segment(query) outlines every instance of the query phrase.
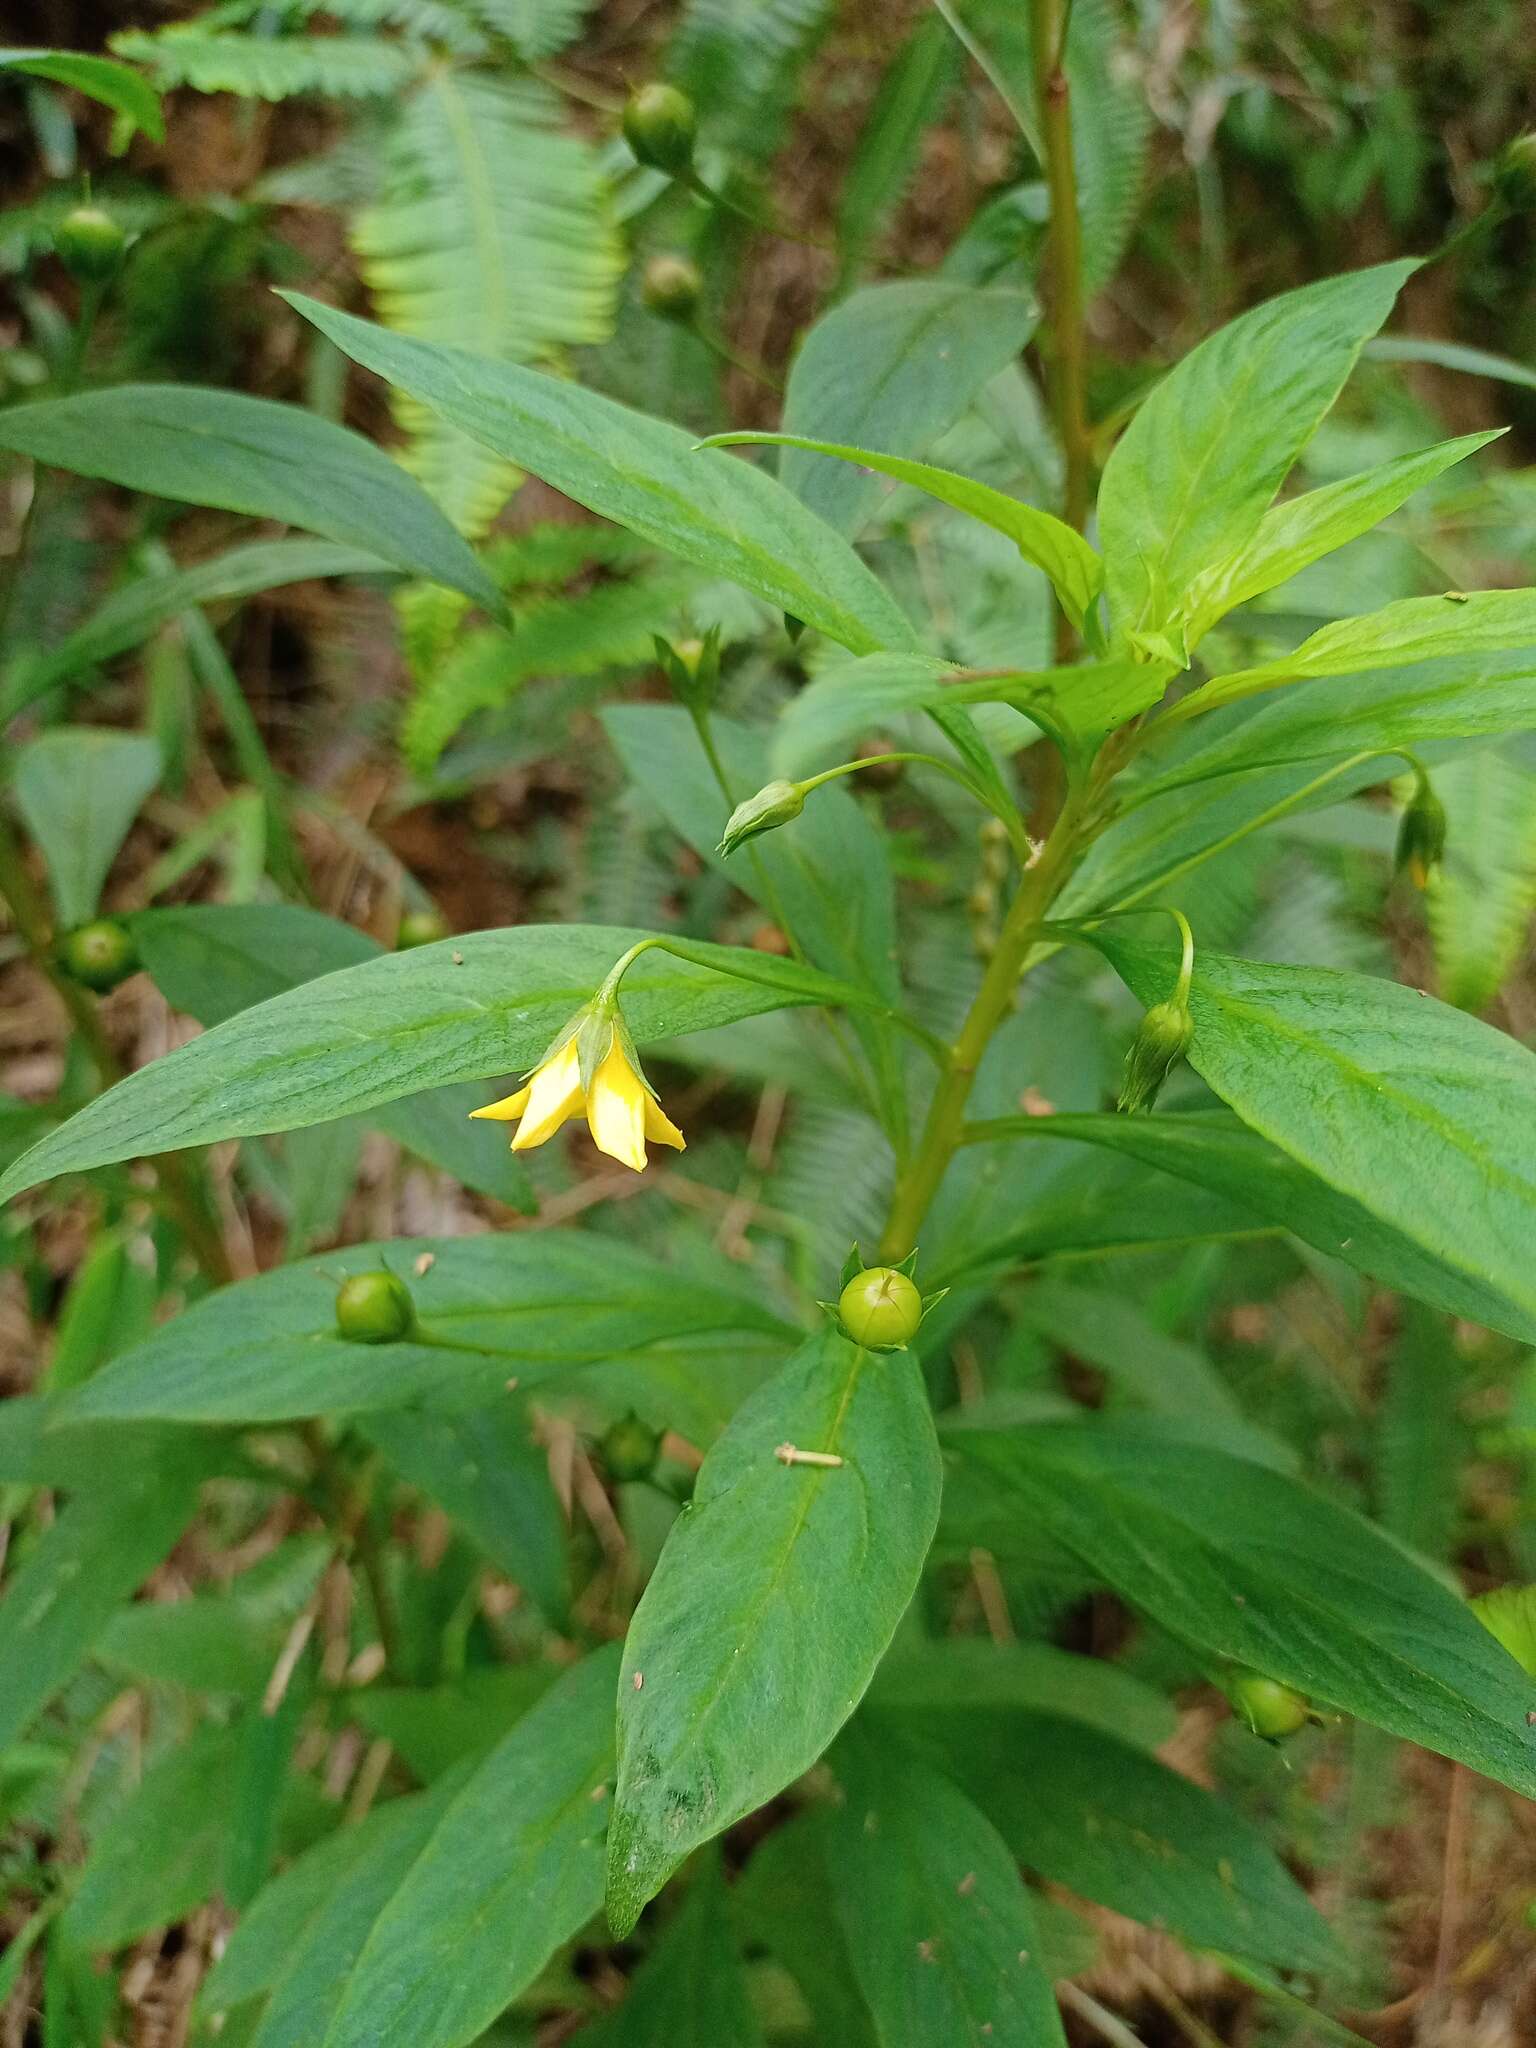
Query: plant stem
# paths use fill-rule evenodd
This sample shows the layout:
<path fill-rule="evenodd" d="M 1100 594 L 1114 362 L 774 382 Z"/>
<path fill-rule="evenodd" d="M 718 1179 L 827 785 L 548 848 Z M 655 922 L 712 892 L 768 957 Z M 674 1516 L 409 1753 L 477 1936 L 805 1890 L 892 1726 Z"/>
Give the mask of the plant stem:
<path fill-rule="evenodd" d="M 1035 84 L 1050 210 L 1047 255 L 1050 279 L 1051 397 L 1065 463 L 1064 517 L 1080 532 L 1087 519 L 1091 452 L 1086 403 L 1086 365 L 1080 217 L 1078 212 L 1069 84 L 1062 64 L 1069 0 L 1030 0 Z"/>
<path fill-rule="evenodd" d="M 908 1168 L 898 1181 L 881 1247 L 881 1257 L 888 1262 L 904 1257 L 914 1246 L 917 1232 L 953 1155 L 962 1140 L 965 1108 L 985 1049 L 1013 1001 L 1015 989 L 1056 892 L 1079 851 L 1083 797 L 1071 791 L 1035 864 L 1026 871 L 999 935 L 997 946 L 933 1097 L 920 1141 Z"/>
<path fill-rule="evenodd" d="M 60 968 L 53 952 L 51 922 L 45 905 L 28 872 L 23 853 L 4 815 L 0 812 L 0 897 L 6 904 L 33 965 L 52 985 L 88 1052 L 104 1087 L 124 1079 L 124 1070 L 105 1031 L 94 997 Z M 170 1153 L 153 1159 L 163 1204 L 174 1217 L 206 1277 L 220 1286 L 234 1277 L 227 1250 L 184 1158 Z"/>

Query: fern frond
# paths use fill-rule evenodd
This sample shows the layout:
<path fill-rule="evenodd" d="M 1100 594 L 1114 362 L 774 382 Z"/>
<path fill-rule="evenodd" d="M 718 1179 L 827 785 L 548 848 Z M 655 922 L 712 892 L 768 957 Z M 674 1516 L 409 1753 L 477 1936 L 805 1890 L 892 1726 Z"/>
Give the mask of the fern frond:
<path fill-rule="evenodd" d="M 240 26 L 260 16 L 269 21 L 277 15 L 284 30 L 301 28 L 319 16 L 346 29 L 397 28 L 409 37 L 457 54 L 481 54 L 486 48 L 486 38 L 473 20 L 473 12 L 451 4 L 451 0 L 284 0 L 275 9 L 268 0 L 228 0 L 198 18 L 199 28 Z"/>
<path fill-rule="evenodd" d="M 389 142 L 380 200 L 354 222 L 353 243 L 382 322 L 406 334 L 452 343 L 489 356 L 525 361 L 555 354 L 565 345 L 595 343 L 608 336 L 623 256 L 593 152 L 583 140 L 563 131 L 558 97 L 534 79 L 435 68 L 409 98 Z M 411 437 L 409 464 L 463 532 L 477 535 L 495 517 L 518 476 L 513 467 L 408 400 L 396 408 Z"/>
<path fill-rule="evenodd" d="M 835 12 L 835 0 L 691 0 L 674 40 L 671 70 L 678 83 L 703 107 L 722 110 L 707 128 L 708 140 L 719 141 L 735 153 L 763 161 L 782 140 L 799 72 L 829 26 Z"/>
<path fill-rule="evenodd" d="M 1440 989 L 1445 1000 L 1471 1012 L 1483 1009 L 1495 996 L 1521 955 L 1536 907 L 1536 773 L 1495 748 L 1463 755 L 1434 769 L 1434 787 L 1448 815 L 1447 852 L 1441 875 L 1426 897 L 1426 913 L 1436 956 Z"/>
<path fill-rule="evenodd" d="M 524 60 L 530 62 L 552 55 L 573 41 L 592 0 L 465 0 L 467 11 L 487 29 L 510 43 Z"/>
<path fill-rule="evenodd" d="M 402 749 L 415 772 L 427 773 L 470 715 L 504 705 L 530 676 L 588 676 L 608 668 L 651 660 L 653 633 L 671 631 L 693 581 L 688 571 L 671 565 L 667 571 L 640 580 L 605 584 L 581 595 L 548 599 L 523 612 L 511 637 L 494 628 L 469 634 L 427 680 L 407 711 L 402 730 Z"/>
<path fill-rule="evenodd" d="M 205 32 L 194 22 L 153 34 L 135 30 L 121 31 L 109 40 L 114 54 L 147 67 L 160 89 L 188 86 L 205 93 L 227 92 L 242 97 L 276 101 L 304 94 L 364 98 L 396 94 L 419 66 L 419 58 L 396 44 L 361 36 L 267 38 L 231 32 Z"/>
<path fill-rule="evenodd" d="M 482 561 L 500 589 L 509 593 L 526 587 L 563 585 L 590 568 L 628 569 L 653 558 L 654 552 L 644 540 L 625 529 L 593 521 L 569 522 L 542 522 L 520 534 L 493 537 L 482 551 Z"/>

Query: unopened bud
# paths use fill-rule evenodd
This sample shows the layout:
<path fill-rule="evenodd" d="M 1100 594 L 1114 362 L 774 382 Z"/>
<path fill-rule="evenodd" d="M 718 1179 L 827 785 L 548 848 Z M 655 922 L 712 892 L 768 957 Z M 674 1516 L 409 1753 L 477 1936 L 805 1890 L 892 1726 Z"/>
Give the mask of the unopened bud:
<path fill-rule="evenodd" d="M 627 102 L 622 119 L 623 134 L 638 163 L 678 178 L 691 168 L 696 134 L 696 116 L 693 101 L 676 87 L 653 81 L 635 91 Z"/>
<path fill-rule="evenodd" d="M 60 962 L 72 978 L 98 993 L 109 992 L 139 967 L 138 951 L 132 936 L 123 925 L 112 919 L 99 919 L 67 933 L 59 942 L 58 951 Z"/>
<path fill-rule="evenodd" d="M 1185 1056 L 1193 1035 L 1193 1023 L 1187 1006 L 1170 1001 L 1157 1004 L 1146 1013 L 1127 1056 L 1118 1102 L 1120 1112 L 1130 1114 L 1150 1110 L 1174 1066 Z"/>
<path fill-rule="evenodd" d="M 1395 854 L 1396 873 L 1407 873 L 1416 888 L 1423 890 L 1437 879 L 1446 844 L 1447 822 L 1444 807 L 1421 772 L 1413 795 L 1400 821 Z"/>
<path fill-rule="evenodd" d="M 401 918 L 397 931 L 396 950 L 405 951 L 450 937 L 450 927 L 440 912 L 434 908 L 406 912 Z"/>
<path fill-rule="evenodd" d="M 684 326 L 691 325 L 697 315 L 703 288 L 702 276 L 696 265 L 687 258 L 674 252 L 661 252 L 651 257 L 645 265 L 641 282 L 641 299 L 646 308 L 657 316 Z"/>
<path fill-rule="evenodd" d="M 737 806 L 728 820 L 717 852 L 726 857 L 751 839 L 797 818 L 804 809 L 804 795 L 800 784 L 783 779 L 775 779 Z"/>
<path fill-rule="evenodd" d="M 1267 1741 L 1278 1742 L 1298 1732 L 1311 1718 L 1310 1703 L 1305 1696 L 1285 1684 L 1252 1670 L 1240 1670 L 1229 1677 L 1226 1688 L 1233 1705 L 1254 1734 Z"/>
<path fill-rule="evenodd" d="M 661 1435 L 632 1410 L 608 1428 L 599 1446 L 604 1469 L 615 1483 L 630 1483 L 648 1479 L 654 1470 L 660 1449 Z"/>
<path fill-rule="evenodd" d="M 121 261 L 125 245 L 125 236 L 119 224 L 100 207 L 83 205 L 73 209 L 61 220 L 55 233 L 55 249 L 68 274 L 80 284 L 104 284 L 114 275 Z"/>
<path fill-rule="evenodd" d="M 843 1329 L 856 1344 L 875 1350 L 904 1348 L 915 1335 L 924 1315 L 924 1303 L 918 1288 L 906 1274 L 893 1267 L 874 1267 L 857 1272 L 843 1287 L 836 1310 Z"/>
<path fill-rule="evenodd" d="M 713 703 L 717 692 L 720 672 L 720 637 L 718 628 L 712 628 L 701 638 L 691 637 L 672 642 L 660 635 L 653 635 L 653 645 L 675 697 L 693 712 L 707 711 Z"/>
<path fill-rule="evenodd" d="M 336 1323 L 340 1336 L 354 1342 L 378 1344 L 398 1341 L 409 1335 L 415 1324 L 414 1304 L 409 1290 L 393 1273 L 382 1269 L 351 1275 L 338 1290 L 335 1307 Z"/>

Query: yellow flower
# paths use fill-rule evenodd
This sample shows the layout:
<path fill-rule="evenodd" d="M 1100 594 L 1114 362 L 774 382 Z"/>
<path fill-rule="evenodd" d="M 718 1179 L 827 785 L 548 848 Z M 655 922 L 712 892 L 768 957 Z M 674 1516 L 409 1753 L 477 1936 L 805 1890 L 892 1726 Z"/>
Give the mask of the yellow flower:
<path fill-rule="evenodd" d="M 471 1113 L 473 1117 L 501 1121 L 519 1120 L 511 1141 L 513 1151 L 543 1144 L 572 1117 L 585 1110 L 592 1137 L 599 1150 L 639 1172 L 647 1165 L 646 1139 L 683 1150 L 685 1138 L 662 1111 L 630 1055 L 623 1030 L 615 1029 L 606 1051 L 594 1068 L 589 1087 L 583 1085 L 578 1030 L 548 1054 L 522 1087 L 503 1099 Z"/>

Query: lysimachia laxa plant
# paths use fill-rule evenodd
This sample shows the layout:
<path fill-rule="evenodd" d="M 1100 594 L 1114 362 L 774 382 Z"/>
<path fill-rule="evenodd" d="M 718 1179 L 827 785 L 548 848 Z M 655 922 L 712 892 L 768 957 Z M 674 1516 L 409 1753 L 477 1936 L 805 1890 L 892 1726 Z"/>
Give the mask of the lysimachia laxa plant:
<path fill-rule="evenodd" d="M 49 1409 L 28 1469 L 68 1470 L 107 1425 L 160 1462 L 130 1543 L 89 1597 L 114 1602 L 175 1535 L 202 1473 L 250 1427 L 343 1416 L 405 1473 L 444 1475 L 454 1442 L 501 1455 L 511 1402 L 597 1361 L 646 1359 L 702 1336 L 779 1357 L 717 1435 L 619 1648 L 592 1651 L 480 1761 L 463 1762 L 262 1891 L 207 1994 L 218 2004 L 268 1998 L 256 2041 L 285 2040 L 299 2013 L 327 2048 L 471 2042 L 601 1906 L 621 1937 L 685 1860 L 827 1759 L 838 1799 L 812 1786 L 748 1868 L 736 1909 L 772 1931 L 774 1883 L 827 1900 L 826 1956 L 790 1968 L 843 1973 L 882 2040 L 1059 2041 L 1035 1909 L 1017 1863 L 1227 1955 L 1254 1981 L 1330 1964 L 1330 1935 L 1257 1836 L 1153 1760 L 1130 1726 L 1057 1712 L 1037 1677 L 997 1696 L 909 1618 L 956 1554 L 1031 1559 L 1070 1583 L 1110 1586 L 1223 1682 L 1257 1731 L 1281 1737 L 1313 1712 L 1356 1715 L 1526 1792 L 1536 1788 L 1531 1682 L 1458 1596 L 1399 1545 L 1294 1477 L 1273 1443 L 1226 1412 L 1141 1429 L 1114 1417 L 934 1428 L 942 1348 L 994 1279 L 1038 1250 L 1283 1229 L 1377 1281 L 1524 1342 L 1536 1335 L 1536 1060 L 1508 1036 L 1390 981 L 1225 956 L 1199 945 L 1169 888 L 1219 849 L 1301 808 L 1407 774 L 1403 866 L 1428 875 L 1441 851 L 1434 759 L 1528 721 L 1536 651 L 1536 591 L 1450 591 L 1328 626 L 1282 655 L 1223 672 L 1198 668 L 1202 640 L 1228 614 L 1378 521 L 1486 437 L 1473 435 L 1294 498 L 1276 493 L 1413 266 L 1399 262 L 1325 281 L 1264 304 L 1199 346 L 1144 402 L 1105 466 L 1093 545 L 1060 520 L 943 468 L 809 435 L 773 437 L 940 498 L 1000 532 L 1049 578 L 1082 656 L 1034 670 L 976 672 L 943 659 L 837 530 L 763 469 L 567 382 L 392 333 L 304 298 L 294 302 L 337 346 L 466 434 L 603 516 L 778 606 L 835 650 L 755 753 L 785 770 L 752 790 L 710 708 L 714 658 L 668 660 L 683 703 L 660 719 L 656 800 L 770 907 L 791 945 L 786 958 L 625 928 L 525 926 L 356 961 L 243 1009 L 100 1096 L 18 1158 L 0 1185 L 11 1196 L 56 1176 L 397 1107 L 427 1090 L 514 1076 L 513 1093 L 479 1107 L 526 1151 L 584 1112 L 600 1148 L 631 1166 L 686 1138 L 646 1082 L 637 1048 L 789 1007 L 818 1006 L 891 1149 L 893 1190 L 879 1250 L 819 1275 L 827 1302 L 771 1313 L 719 1276 L 670 1276 L 612 1243 L 565 1233 L 359 1247 L 214 1291 Z M 1007 905 L 959 1027 L 939 1034 L 915 1010 L 858 814 L 836 786 L 840 742 L 917 712 L 935 736 L 893 751 L 962 790 L 1012 853 Z M 1122 1113 L 978 1114 L 978 1081 L 1040 965 L 1065 946 L 1098 949 L 1147 1012 L 1127 1064 Z M 17 1589 L 0 1719 L 8 1733 L 64 1678 L 69 1657 Z M 1043 1147 L 1106 1155 L 1121 1177 L 1043 1234 L 1032 1168 Z M 1022 816 L 1006 756 L 977 722 L 1000 705 L 1060 763 L 1047 807 Z M 651 1968 L 686 1969 L 690 1942 L 729 1950 L 718 1890 L 701 1871 Z M 1159 1088 L 1185 1059 L 1220 1106 L 1160 1111 Z M 82 1893 L 81 1940 L 122 1931 L 108 1902 Z M 651 1462 L 644 1425 L 613 1454 L 626 1471 Z M 69 1542 L 88 1543 L 89 1497 L 70 1509 Z M 170 939 L 151 913 L 135 929 L 147 950 Z"/>

